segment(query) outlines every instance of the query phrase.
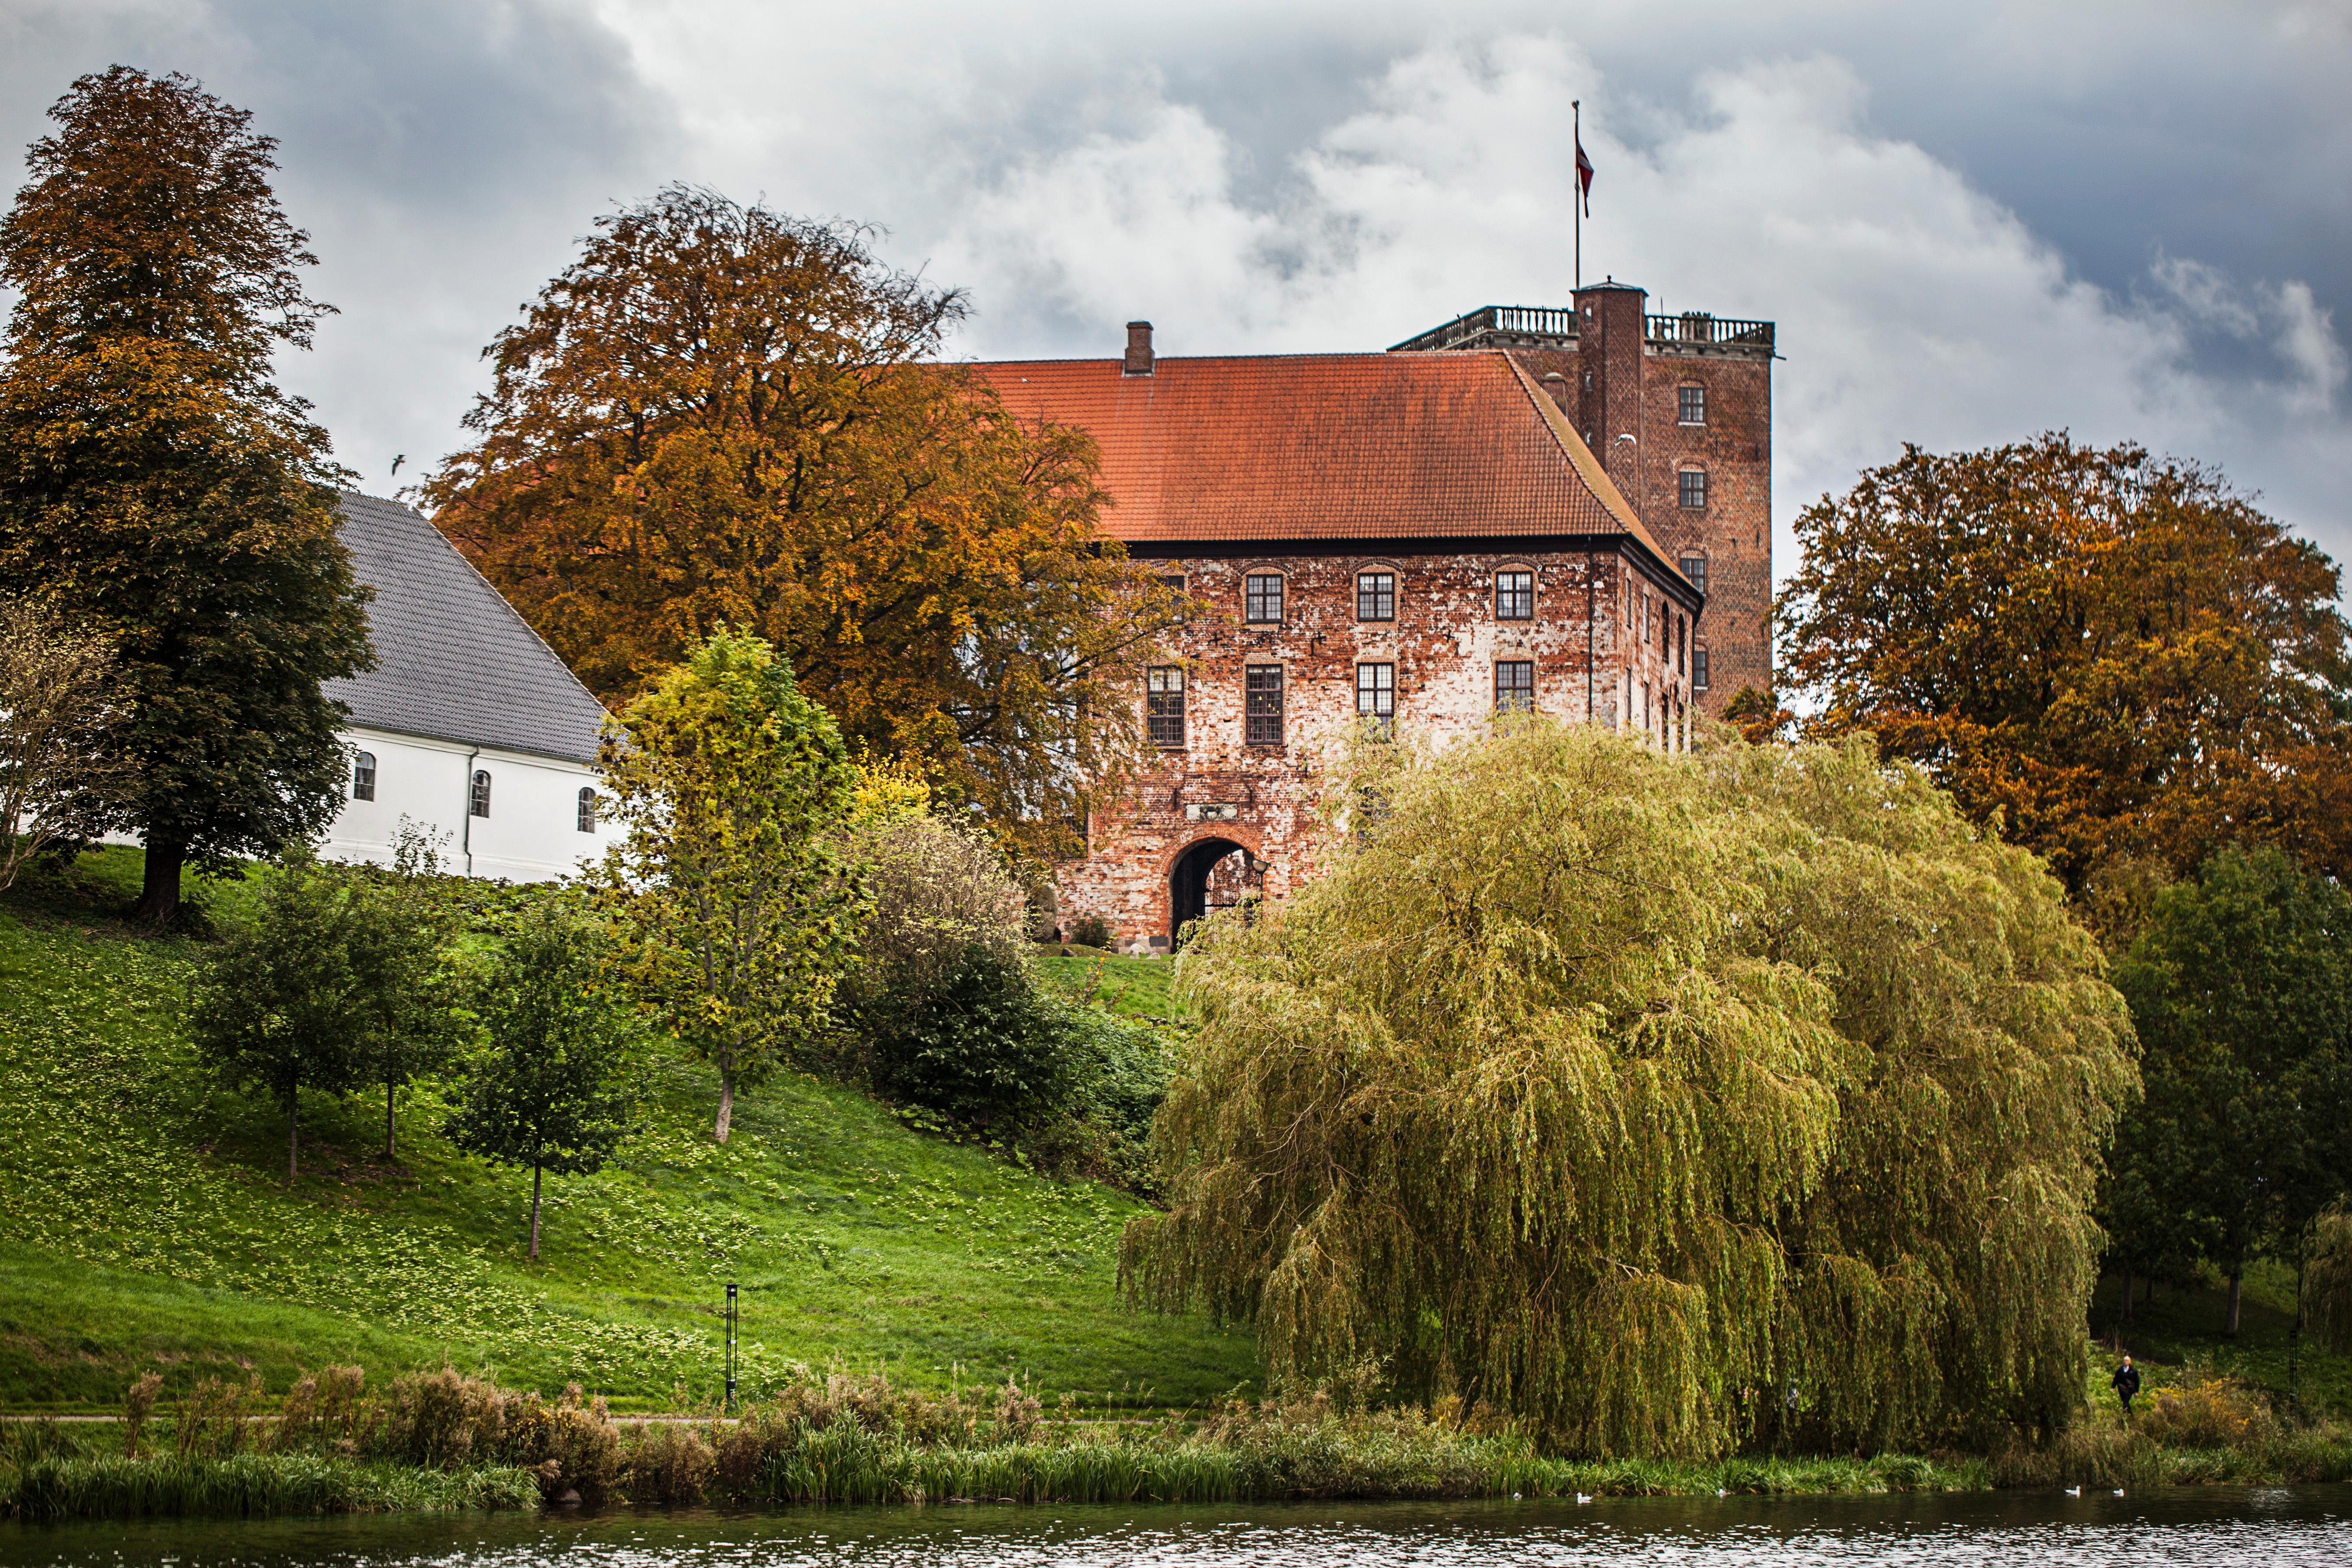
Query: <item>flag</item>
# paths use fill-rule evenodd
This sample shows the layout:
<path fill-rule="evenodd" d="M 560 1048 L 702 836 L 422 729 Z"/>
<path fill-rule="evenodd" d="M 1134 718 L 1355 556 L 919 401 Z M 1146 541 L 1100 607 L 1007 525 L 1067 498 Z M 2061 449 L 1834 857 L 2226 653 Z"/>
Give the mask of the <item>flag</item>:
<path fill-rule="evenodd" d="M 1580 135 L 1576 138 L 1575 159 L 1576 176 L 1583 204 L 1583 216 L 1590 216 L 1589 204 L 1590 190 L 1593 178 L 1593 167 L 1582 148 Z"/>

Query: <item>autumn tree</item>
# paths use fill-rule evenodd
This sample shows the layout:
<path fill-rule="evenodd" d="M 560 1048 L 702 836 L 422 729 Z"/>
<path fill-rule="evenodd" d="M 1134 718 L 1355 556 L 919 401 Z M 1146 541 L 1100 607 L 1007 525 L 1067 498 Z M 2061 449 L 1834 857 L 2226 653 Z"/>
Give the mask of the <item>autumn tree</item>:
<path fill-rule="evenodd" d="M 95 838 L 120 807 L 131 780 L 123 758 L 106 742 L 122 700 L 111 646 L 102 637 L 75 630 L 38 602 L 0 596 L 0 890 L 8 888 L 26 861 L 47 847 Z"/>
<path fill-rule="evenodd" d="M 2352 710 L 2336 566 L 2201 465 L 2153 458 L 2137 447 L 2087 447 L 2058 432 L 2031 442 L 1949 456 L 1907 447 L 1898 462 L 1866 471 L 1849 493 L 1806 508 L 1795 523 L 1803 556 L 1780 601 L 1781 661 L 1793 687 L 1817 704 L 1814 734 L 1874 731 L 1885 756 L 1916 761 L 1954 795 L 1966 815 L 2045 855 L 2077 891 L 2104 868 L 2147 859 L 2180 876 L 2230 842 L 2288 842 L 2317 866 L 2352 872 Z"/>
<path fill-rule="evenodd" d="M 182 868 L 270 854 L 322 830 L 340 803 L 339 713 L 320 681 L 357 672 L 369 661 L 362 599 L 335 531 L 339 470 L 306 405 L 272 384 L 271 355 L 280 344 L 305 348 L 325 307 L 305 296 L 296 272 L 314 260 L 271 193 L 274 141 L 252 132 L 249 118 L 177 74 L 160 79 L 121 66 L 79 79 L 50 110 L 58 129 L 30 146 L 28 183 L 0 226 L 0 279 L 16 291 L 0 380 L 0 590 L 38 593 L 115 644 L 129 700 L 111 742 L 136 764 L 137 790 L 111 824 L 141 832 L 148 848 L 140 916 L 160 922 L 176 912 Z"/>
<path fill-rule="evenodd" d="M 763 641 L 721 627 L 620 715 L 599 760 L 614 816 L 627 831 L 603 868 L 607 901 L 630 931 L 629 965 L 640 993 L 663 1008 L 672 1033 L 719 1077 L 714 1140 L 728 1142 L 736 1091 L 756 1084 L 824 1033 L 865 914 L 865 890 L 842 852 L 842 828 L 859 779 L 831 716 L 797 689 L 789 664 Z"/>
<path fill-rule="evenodd" d="M 1069 843 L 1085 781 L 1111 775 L 1135 745 L 1139 671 L 1180 601 L 1097 529 L 1096 450 L 1084 432 L 1015 417 L 970 373 L 937 363 L 943 331 L 965 314 L 964 297 L 880 265 L 859 227 L 801 220 L 690 186 L 601 218 L 580 256 L 488 349 L 494 383 L 466 420 L 478 437 L 426 486 L 439 524 L 596 691 L 614 706 L 639 693 L 721 624 L 743 628 L 773 645 L 853 743 L 927 763 L 946 796 L 982 804 L 1001 831 L 1042 849 Z"/>
<path fill-rule="evenodd" d="M 447 1131 L 455 1145 L 488 1160 L 531 1171 L 528 1257 L 538 1260 L 543 1174 L 593 1174 L 611 1158 L 631 1129 L 639 1098 L 631 1068 L 639 1037 L 603 931 L 552 900 L 525 910 L 477 984 L 471 1007 L 486 1038 L 468 1068 Z"/>
<path fill-rule="evenodd" d="M 1853 1447 L 2057 1424 L 2080 1403 L 2097 1157 L 2132 1080 L 2128 1023 L 2059 886 L 2033 857 L 1971 828 L 1916 769 L 1883 767 L 1864 745 L 1751 748 L 1727 739 L 1699 756 L 1667 757 L 1583 726 L 1534 720 L 1428 756 L 1397 745 L 1368 748 L 1335 800 L 1381 799 L 1378 826 L 1336 845 L 1328 872 L 1259 918 L 1209 921 L 1178 971 L 1200 1016 L 1157 1127 L 1170 1206 L 1129 1225 L 1122 1278 L 1140 1300 L 1252 1322 L 1276 1373 L 1314 1377 L 1377 1362 L 1400 1389 L 1512 1411 L 1574 1453 L 1715 1454 L 1761 1438 Z"/>
<path fill-rule="evenodd" d="M 2158 895 L 2153 922 L 2116 967 L 2116 983 L 2130 1002 L 2144 1055 L 2145 1104 L 2124 1122 L 2112 1164 L 2126 1194 L 2144 1188 L 2152 1195 L 2141 1223 L 2164 1225 L 2227 1279 L 2226 1331 L 2238 1332 L 2242 1279 L 2251 1259 L 2268 1251 L 2299 1267 L 2320 1218 L 2352 1194 L 2352 896 L 2333 879 L 2306 874 L 2281 850 L 2218 853 L 2195 878 Z"/>

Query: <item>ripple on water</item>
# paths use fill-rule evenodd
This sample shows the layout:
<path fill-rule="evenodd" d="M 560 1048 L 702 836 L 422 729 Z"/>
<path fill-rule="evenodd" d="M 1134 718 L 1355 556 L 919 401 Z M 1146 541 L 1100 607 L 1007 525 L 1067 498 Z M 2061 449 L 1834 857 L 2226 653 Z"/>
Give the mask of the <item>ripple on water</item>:
<path fill-rule="evenodd" d="M 554 1515 L 539 1518 L 428 1517 L 249 1521 L 152 1521 L 40 1528 L 0 1526 L 0 1564 L 7 1568 L 832 1568 L 847 1563 L 883 1568 L 1141 1568 L 1160 1563 L 1192 1568 L 1549 1568 L 1553 1565 L 1752 1565 L 1757 1568 L 1871 1563 L 1907 1565 L 2194 1563 L 2200 1568 L 2352 1563 L 2352 1486 L 2180 1491 L 2123 1499 L 2017 1494 L 1854 1499 L 1604 1500 L 1584 1509 L 1550 1501 L 1520 1504 L 879 1509 L 733 1514 L 707 1510 Z"/>

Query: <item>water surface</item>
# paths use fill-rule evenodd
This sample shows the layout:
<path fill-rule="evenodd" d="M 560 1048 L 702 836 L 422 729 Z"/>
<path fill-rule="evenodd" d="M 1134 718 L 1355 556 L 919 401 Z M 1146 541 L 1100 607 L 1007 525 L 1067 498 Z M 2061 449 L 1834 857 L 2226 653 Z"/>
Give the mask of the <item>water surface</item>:
<path fill-rule="evenodd" d="M 2197 1564 L 2200 1566 L 2352 1564 L 2352 1485 L 2267 1489 L 2183 1489 L 2125 1498 L 2036 1492 L 1839 1499 L 1608 1499 L 1582 1507 L 1550 1500 L 1519 1503 L 899 1508 L 736 1513 L 705 1510 L 509 1516 L 405 1516 L 248 1521 L 154 1521 L 0 1529 L 0 1564 L 7 1568 L 831 1568 L 842 1564 L 1016 1568 L 1181 1565 L 1184 1568 L 1490 1568 L 1560 1565 L 1732 1564 L 1775 1568 L 1809 1564 Z"/>

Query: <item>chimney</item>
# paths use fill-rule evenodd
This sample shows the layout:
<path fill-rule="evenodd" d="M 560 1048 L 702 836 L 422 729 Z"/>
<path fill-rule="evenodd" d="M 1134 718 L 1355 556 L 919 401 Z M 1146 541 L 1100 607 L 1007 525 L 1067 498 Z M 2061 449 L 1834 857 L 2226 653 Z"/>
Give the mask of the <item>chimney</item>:
<path fill-rule="evenodd" d="M 1152 341 L 1152 325 L 1148 321 L 1131 321 L 1127 324 L 1128 341 L 1123 365 L 1123 374 L 1148 376 L 1154 374 L 1155 358 Z"/>

